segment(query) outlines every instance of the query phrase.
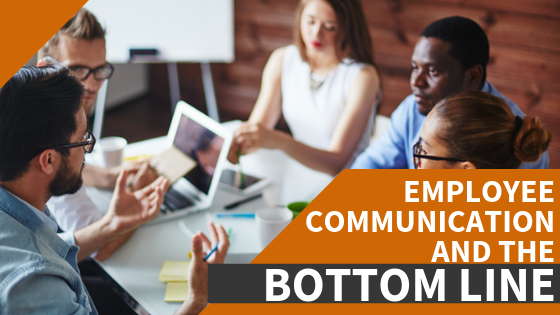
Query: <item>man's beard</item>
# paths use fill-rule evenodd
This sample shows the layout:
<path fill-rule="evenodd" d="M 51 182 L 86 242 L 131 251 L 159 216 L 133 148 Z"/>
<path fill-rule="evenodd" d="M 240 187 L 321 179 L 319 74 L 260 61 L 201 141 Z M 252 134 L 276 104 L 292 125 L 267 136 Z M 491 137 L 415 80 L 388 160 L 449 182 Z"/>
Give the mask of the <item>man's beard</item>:
<path fill-rule="evenodd" d="M 435 106 L 436 105 L 432 103 L 428 108 L 422 108 L 418 107 L 418 110 L 421 115 L 426 116 L 428 115 Z"/>
<path fill-rule="evenodd" d="M 68 157 L 63 157 L 62 160 L 61 165 L 49 187 L 49 196 L 60 196 L 68 194 L 73 194 L 77 192 L 81 187 L 83 183 L 82 174 L 83 169 L 85 164 L 83 164 L 79 172 L 75 174 L 71 174 L 69 167 L 68 168 L 69 161 Z"/>

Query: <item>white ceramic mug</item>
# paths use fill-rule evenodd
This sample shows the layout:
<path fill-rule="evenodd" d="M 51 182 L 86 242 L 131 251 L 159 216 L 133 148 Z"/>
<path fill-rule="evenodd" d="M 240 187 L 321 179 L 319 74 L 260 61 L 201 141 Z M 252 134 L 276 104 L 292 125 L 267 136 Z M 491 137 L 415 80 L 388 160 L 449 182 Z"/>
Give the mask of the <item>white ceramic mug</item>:
<path fill-rule="evenodd" d="M 126 139 L 119 137 L 108 137 L 101 139 L 98 143 L 102 153 L 104 165 L 106 167 L 112 167 L 121 166 L 123 159 L 123 153 L 124 149 L 127 145 Z"/>
<path fill-rule="evenodd" d="M 284 208 L 265 208 L 257 211 L 255 216 L 257 228 L 257 232 L 259 236 L 261 247 L 263 249 L 292 221 L 293 216 L 292 212 Z"/>

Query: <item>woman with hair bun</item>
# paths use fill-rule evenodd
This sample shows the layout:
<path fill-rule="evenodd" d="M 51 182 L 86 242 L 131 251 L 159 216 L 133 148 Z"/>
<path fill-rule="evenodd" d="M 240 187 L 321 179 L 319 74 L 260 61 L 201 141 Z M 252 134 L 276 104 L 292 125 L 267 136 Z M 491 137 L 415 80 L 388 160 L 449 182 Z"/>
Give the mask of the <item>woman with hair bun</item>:
<path fill-rule="evenodd" d="M 431 169 L 518 169 L 522 162 L 535 162 L 547 150 L 552 138 L 552 134 L 544 129 L 538 118 L 528 116 L 522 117 L 514 115 L 505 101 L 488 93 L 477 91 L 467 91 L 448 96 L 435 106 L 427 117 L 422 129 L 419 140 L 414 146 L 413 157 L 416 168 Z"/>

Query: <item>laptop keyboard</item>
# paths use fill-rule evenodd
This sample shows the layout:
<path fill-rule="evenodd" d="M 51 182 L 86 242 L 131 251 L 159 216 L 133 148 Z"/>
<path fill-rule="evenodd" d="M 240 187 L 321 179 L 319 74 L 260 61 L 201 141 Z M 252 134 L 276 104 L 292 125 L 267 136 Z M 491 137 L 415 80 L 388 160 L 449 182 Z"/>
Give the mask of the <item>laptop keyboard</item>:
<path fill-rule="evenodd" d="M 168 212 L 173 212 L 177 210 L 186 208 L 195 204 L 182 194 L 172 188 L 165 194 L 163 203 L 159 211 L 164 214 Z"/>

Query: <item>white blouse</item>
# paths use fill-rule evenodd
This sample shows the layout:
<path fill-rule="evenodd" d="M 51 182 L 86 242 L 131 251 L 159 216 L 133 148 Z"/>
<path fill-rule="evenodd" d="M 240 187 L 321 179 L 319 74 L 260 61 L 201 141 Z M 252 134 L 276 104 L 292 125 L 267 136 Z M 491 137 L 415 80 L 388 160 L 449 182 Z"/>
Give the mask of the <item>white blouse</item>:
<path fill-rule="evenodd" d="M 298 48 L 292 45 L 286 48 L 283 64 L 281 81 L 282 99 L 282 112 L 295 140 L 315 148 L 323 150 L 329 150 L 332 137 L 337 124 L 341 116 L 348 98 L 348 94 L 352 83 L 365 64 L 355 62 L 349 59 L 345 59 L 332 71 L 328 75 L 320 87 L 314 91 L 310 88 L 311 72 L 310 65 L 302 60 Z M 369 116 L 367 126 L 357 147 L 346 164 L 344 168 L 348 168 L 359 154 L 366 149 L 373 131 L 375 110 L 378 104 L 377 100 Z"/>

